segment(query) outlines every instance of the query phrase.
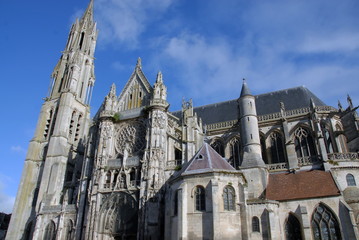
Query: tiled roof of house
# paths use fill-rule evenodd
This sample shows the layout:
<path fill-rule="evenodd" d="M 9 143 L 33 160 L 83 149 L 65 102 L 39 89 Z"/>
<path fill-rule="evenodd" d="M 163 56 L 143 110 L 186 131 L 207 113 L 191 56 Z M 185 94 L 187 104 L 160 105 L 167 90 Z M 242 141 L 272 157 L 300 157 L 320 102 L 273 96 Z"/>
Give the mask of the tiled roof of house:
<path fill-rule="evenodd" d="M 283 102 L 286 110 L 290 110 L 302 108 L 310 106 L 310 99 L 312 98 L 315 105 L 318 106 L 326 106 L 326 104 L 322 101 L 309 90 L 303 86 L 257 95 L 255 96 L 257 115 L 264 115 L 277 112 L 280 112 L 280 102 Z M 198 107 L 194 107 L 194 112 L 198 114 L 196 115 L 201 118 L 204 124 L 209 124 L 228 121 L 234 120 L 238 119 L 239 113 L 238 104 L 237 99 L 227 101 Z M 181 118 L 181 111 L 177 111 L 172 113 L 174 115 L 179 118 Z"/>
<path fill-rule="evenodd" d="M 332 196 L 337 196 L 341 194 L 330 172 L 327 172 L 319 170 L 312 170 L 310 171 L 302 171 L 294 173 L 287 173 L 269 174 L 269 180 L 266 191 L 266 199 L 281 201 L 288 200 L 303 199 L 323 197 Z"/>

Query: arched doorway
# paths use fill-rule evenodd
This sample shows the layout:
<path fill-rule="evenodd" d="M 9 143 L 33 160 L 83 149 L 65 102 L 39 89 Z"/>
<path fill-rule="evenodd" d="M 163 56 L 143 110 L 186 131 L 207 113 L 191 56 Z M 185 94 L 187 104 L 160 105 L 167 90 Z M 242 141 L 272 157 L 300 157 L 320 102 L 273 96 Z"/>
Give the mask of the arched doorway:
<path fill-rule="evenodd" d="M 137 201 L 133 198 L 130 194 L 121 192 L 111 194 L 101 207 L 100 213 L 99 224 L 98 222 L 99 230 L 99 239 L 108 239 L 133 240 L 137 239 L 138 205 Z"/>

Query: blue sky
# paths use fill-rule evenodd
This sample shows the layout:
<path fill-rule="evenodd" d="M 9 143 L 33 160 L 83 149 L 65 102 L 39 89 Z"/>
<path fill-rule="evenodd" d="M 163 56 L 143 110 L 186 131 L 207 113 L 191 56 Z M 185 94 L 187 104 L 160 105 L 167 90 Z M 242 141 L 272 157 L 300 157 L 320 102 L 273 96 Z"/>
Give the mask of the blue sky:
<path fill-rule="evenodd" d="M 241 80 L 245 76 L 253 93 L 258 94 L 281 89 L 304 85 L 329 105 L 336 106 L 338 98 L 346 108 L 346 95 L 350 94 L 355 105 L 359 105 L 359 0 L 304 0 L 300 1 L 284 0 L 261 1 L 251 0 L 196 0 L 95 0 L 95 16 L 100 32 L 95 57 L 96 80 L 91 107 L 94 115 L 113 82 L 117 85 L 118 94 L 133 71 L 137 58 L 141 56 L 144 73 L 153 85 L 157 72 L 161 70 L 168 89 L 168 99 L 172 110 L 179 110 L 182 97 L 192 98 L 196 106 L 237 98 L 240 92 Z M 0 54 L 1 86 L 0 91 L 1 115 L 0 162 L 0 211 L 10 212 L 16 195 L 28 143 L 33 135 L 42 102 L 47 93 L 51 73 L 65 45 L 71 24 L 87 8 L 88 0 L 35 1 L 15 0 L 0 0 Z"/>

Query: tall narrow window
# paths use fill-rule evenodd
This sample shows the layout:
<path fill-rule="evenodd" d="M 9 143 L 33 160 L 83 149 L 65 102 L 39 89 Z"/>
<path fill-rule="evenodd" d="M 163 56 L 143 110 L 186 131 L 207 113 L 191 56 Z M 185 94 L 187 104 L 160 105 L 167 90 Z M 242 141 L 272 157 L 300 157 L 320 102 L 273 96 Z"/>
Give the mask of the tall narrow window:
<path fill-rule="evenodd" d="M 205 199 L 205 191 L 204 187 L 201 186 L 197 186 L 195 190 L 195 209 L 198 211 L 204 211 L 206 210 Z"/>
<path fill-rule="evenodd" d="M 356 186 L 356 182 L 354 176 L 351 174 L 347 174 L 346 176 L 347 186 Z"/>
<path fill-rule="evenodd" d="M 45 229 L 44 233 L 43 240 L 55 240 L 56 236 L 55 227 L 55 223 L 52 221 L 49 222 L 51 223 L 48 223 Z"/>
<path fill-rule="evenodd" d="M 53 114 L 53 110 L 51 109 L 49 112 L 49 117 L 47 118 L 45 127 L 44 132 L 44 138 L 47 139 L 47 137 L 48 137 L 51 124 L 51 122 Z"/>
<path fill-rule="evenodd" d="M 266 144 L 265 139 L 263 135 L 260 136 L 260 141 L 261 147 L 262 157 L 265 163 L 268 164 L 267 154 L 266 149 Z"/>
<path fill-rule="evenodd" d="M 326 149 L 327 153 L 333 153 L 333 147 L 331 138 L 329 130 L 329 127 L 327 125 L 323 124 L 322 125 L 321 127 L 324 138 L 325 144 Z"/>
<path fill-rule="evenodd" d="M 270 145 L 271 157 L 271 162 L 274 163 L 280 163 L 285 162 L 284 146 L 284 142 L 282 136 L 282 135 L 277 132 L 274 132 L 270 134 L 270 141 L 271 147 Z"/>
<path fill-rule="evenodd" d="M 326 207 L 322 204 L 320 204 L 314 211 L 312 217 L 311 224 L 313 235 L 313 239 L 316 240 L 340 240 L 341 238 L 340 230 L 338 222 L 335 217 L 333 213 Z"/>
<path fill-rule="evenodd" d="M 24 236 L 23 239 L 26 240 L 31 240 L 32 238 L 32 222 L 33 221 L 29 222 L 24 232 Z"/>
<path fill-rule="evenodd" d="M 258 216 L 257 218 L 256 216 L 252 218 L 252 232 L 260 232 L 260 226 Z"/>
<path fill-rule="evenodd" d="M 230 151 L 230 157 L 229 162 L 236 170 L 241 164 L 241 146 L 239 138 L 235 137 L 236 138 L 231 139 L 229 143 Z"/>
<path fill-rule="evenodd" d="M 224 206 L 224 210 L 229 211 L 235 211 L 235 198 L 234 189 L 230 186 L 226 186 L 223 191 L 223 198 Z"/>
<path fill-rule="evenodd" d="M 76 125 L 75 138 L 74 140 L 75 142 L 79 140 L 80 129 L 82 117 L 81 113 L 78 118 L 77 124 Z"/>
<path fill-rule="evenodd" d="M 315 147 L 313 138 L 309 131 L 301 127 L 300 127 L 298 128 L 297 128 L 294 134 L 295 136 L 295 148 L 297 155 L 297 157 L 302 157 L 313 156 L 317 155 L 315 153 Z"/>
<path fill-rule="evenodd" d="M 174 215 L 177 216 L 178 214 L 178 190 L 176 190 L 174 194 Z"/>
<path fill-rule="evenodd" d="M 72 140 L 74 129 L 75 121 L 75 117 L 76 113 L 77 112 L 73 111 L 72 116 L 70 121 L 69 130 L 69 139 Z"/>
<path fill-rule="evenodd" d="M 84 38 L 85 33 L 83 32 L 82 31 L 80 40 L 79 44 L 80 50 L 82 49 Z"/>
<path fill-rule="evenodd" d="M 286 240 L 302 240 L 302 230 L 301 225 L 297 218 L 292 214 L 291 215 L 290 213 L 285 226 L 285 232 Z"/>
<path fill-rule="evenodd" d="M 219 140 L 215 140 L 211 145 L 212 148 L 219 154 L 223 157 L 224 157 L 224 147 L 221 141 Z"/>
<path fill-rule="evenodd" d="M 178 166 L 182 164 L 182 151 L 176 148 L 175 149 L 175 153 L 174 151 L 175 155 L 175 162 L 176 166 Z"/>

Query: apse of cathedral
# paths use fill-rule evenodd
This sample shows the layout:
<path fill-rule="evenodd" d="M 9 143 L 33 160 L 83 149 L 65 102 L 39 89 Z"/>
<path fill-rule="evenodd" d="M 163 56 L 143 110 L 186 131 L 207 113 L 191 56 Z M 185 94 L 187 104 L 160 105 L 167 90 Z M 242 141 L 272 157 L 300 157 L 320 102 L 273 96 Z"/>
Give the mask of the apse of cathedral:
<path fill-rule="evenodd" d="M 328 106 L 306 87 L 297 87 L 256 95 L 252 94 L 246 80 L 238 90 L 238 98 L 204 106 L 194 106 L 193 100 L 183 101 L 181 111 L 170 112 L 165 79 L 160 71 L 153 85 L 146 77 L 139 58 L 124 88 L 120 90 L 113 84 L 94 117 L 90 118 L 90 103 L 95 79 L 94 56 L 98 32 L 93 17 L 93 0 L 89 5 L 81 18 L 72 25 L 66 47 L 52 73 L 51 91 L 42 106 L 35 134 L 30 143 L 10 225 L 6 239 L 96 239 L 100 240 L 119 239 L 243 239 L 324 239 L 359 239 L 359 191 L 357 184 L 359 173 L 359 118 L 350 97 L 346 109 L 339 103 L 337 108 Z"/>

